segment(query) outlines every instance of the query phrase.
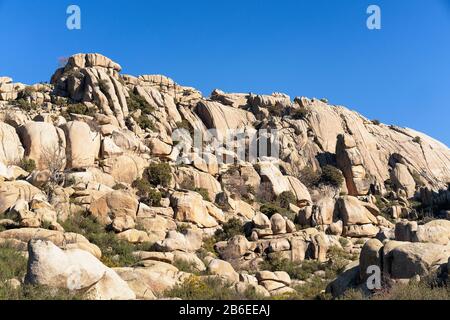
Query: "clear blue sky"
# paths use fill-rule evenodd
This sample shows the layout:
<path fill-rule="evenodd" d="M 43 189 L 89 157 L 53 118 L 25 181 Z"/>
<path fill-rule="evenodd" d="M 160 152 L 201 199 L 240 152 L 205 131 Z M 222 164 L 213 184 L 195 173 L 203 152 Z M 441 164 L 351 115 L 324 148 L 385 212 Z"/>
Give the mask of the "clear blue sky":
<path fill-rule="evenodd" d="M 135 75 L 160 73 L 172 77 L 180 84 L 196 87 L 207 96 L 215 87 L 230 92 L 270 93 L 276 91 L 284 92 L 292 96 L 327 97 L 331 103 L 344 105 L 361 113 L 371 119 L 378 119 L 385 123 L 411 127 L 424 132 L 450 145 L 450 0 L 254 0 L 130 1 L 82 0 L 46 0 L 38 1 L 0 0 L 0 75 L 8 75 L 21 82 L 30 83 L 48 80 L 58 65 L 58 58 L 80 52 L 99 52 L 120 63 L 124 72 Z M 69 4 L 78 4 L 82 11 L 82 31 L 70 31 L 66 29 L 66 9 Z M 366 27 L 366 9 L 369 4 L 378 4 L 382 10 L 382 30 L 370 32 Z"/>

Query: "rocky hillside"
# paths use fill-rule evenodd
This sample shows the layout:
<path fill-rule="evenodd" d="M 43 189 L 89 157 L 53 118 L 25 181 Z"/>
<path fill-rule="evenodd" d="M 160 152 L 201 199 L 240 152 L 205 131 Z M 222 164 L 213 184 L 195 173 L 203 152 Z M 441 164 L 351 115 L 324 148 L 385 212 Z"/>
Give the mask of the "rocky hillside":
<path fill-rule="evenodd" d="M 438 279 L 445 285 L 450 266 L 450 149 L 442 143 L 411 129 L 385 125 L 340 106 L 330 105 L 325 99 L 291 98 L 281 92 L 268 95 L 225 93 L 217 89 L 205 98 L 197 89 L 181 86 L 163 75 L 123 75 L 119 64 L 99 54 L 78 54 L 69 58 L 65 67 L 56 70 L 49 83 L 25 85 L 1 76 L 0 84 L 0 299 L 43 297 L 52 287 L 50 298 L 122 299 L 195 298 L 214 299 L 279 297 L 306 299 L 343 296 L 349 290 L 369 296 L 377 295 L 366 288 L 368 266 L 378 266 L 383 274 L 383 285 L 393 288 L 410 280 Z M 244 133 L 277 131 L 280 150 L 278 156 L 258 156 L 253 160 L 224 147 L 217 138 L 237 129 Z M 192 142 L 195 133 L 205 141 L 199 146 Z M 248 146 L 253 143 L 244 137 L 234 142 Z M 223 163 L 224 155 L 233 161 Z M 208 129 L 216 129 L 216 137 Z"/>

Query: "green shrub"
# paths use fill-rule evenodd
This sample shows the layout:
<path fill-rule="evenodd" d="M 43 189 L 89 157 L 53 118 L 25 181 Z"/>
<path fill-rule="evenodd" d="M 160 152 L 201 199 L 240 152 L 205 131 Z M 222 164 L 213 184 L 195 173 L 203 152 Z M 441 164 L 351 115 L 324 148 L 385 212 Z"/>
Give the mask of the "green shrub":
<path fill-rule="evenodd" d="M 136 120 L 135 118 L 136 123 L 143 129 L 148 129 L 153 131 L 155 130 L 155 126 L 153 122 L 147 115 L 143 114 L 141 114 Z"/>
<path fill-rule="evenodd" d="M 3 283 L 7 280 L 14 279 L 22 279 L 25 275 L 27 271 L 27 259 L 23 256 L 15 249 L 6 245 L 0 245 L 0 300 L 58 300 L 81 299 L 84 297 L 80 294 L 76 294 L 67 290 L 56 289 L 33 285 L 23 285 L 19 288 L 15 289 Z"/>
<path fill-rule="evenodd" d="M 22 158 L 24 159 L 21 159 L 18 165 L 20 167 L 24 170 L 30 173 L 36 170 L 36 164 L 34 160 L 32 159 L 26 158 Z"/>
<path fill-rule="evenodd" d="M 418 136 L 417 136 L 413 138 L 413 142 L 416 143 L 420 144 L 421 142 L 421 138 Z"/>
<path fill-rule="evenodd" d="M 315 171 L 310 167 L 306 167 L 300 171 L 298 175 L 299 180 L 308 188 L 312 188 L 318 185 L 320 181 L 320 173 Z"/>
<path fill-rule="evenodd" d="M 138 110 L 141 110 L 144 115 L 151 114 L 155 111 L 155 108 L 150 105 L 145 99 L 145 98 L 132 92 L 129 92 L 129 97 L 127 98 L 127 102 L 128 110 L 131 112 Z"/>
<path fill-rule="evenodd" d="M 344 181 L 344 179 L 343 175 L 341 171 L 335 167 L 330 165 L 327 165 L 322 168 L 322 172 L 320 180 L 320 183 L 323 184 L 330 185 L 334 187 L 340 188 L 342 185 Z"/>
<path fill-rule="evenodd" d="M 296 204 L 297 199 L 295 195 L 290 191 L 283 191 L 278 197 L 278 201 L 281 207 L 287 209 L 289 209 L 289 205 L 292 204 Z"/>
<path fill-rule="evenodd" d="M 28 102 L 27 100 L 23 99 L 17 99 L 19 100 L 10 101 L 9 104 L 12 105 L 16 106 L 22 110 L 29 112 L 38 109 L 38 105 L 32 102 Z"/>
<path fill-rule="evenodd" d="M 95 115 L 95 108 L 86 106 L 86 105 L 81 103 L 78 103 L 74 104 L 70 104 L 67 106 L 65 114 L 69 114 L 67 115 L 73 114 L 77 114 L 82 115 L 91 116 L 91 117 Z"/>
<path fill-rule="evenodd" d="M 138 190 L 136 194 L 140 197 L 140 201 L 152 207 L 156 207 L 160 206 L 160 204 L 162 197 L 161 193 L 157 190 L 153 188 L 151 184 L 147 180 L 143 179 L 138 179 L 133 182 L 132 186 Z"/>
<path fill-rule="evenodd" d="M 184 234 L 186 234 L 186 233 L 190 228 L 191 227 L 187 224 L 183 223 L 177 225 L 177 232 Z"/>
<path fill-rule="evenodd" d="M 373 122 L 371 123 L 375 125 L 379 125 L 382 123 L 378 120 L 377 119 L 370 121 Z"/>
<path fill-rule="evenodd" d="M 232 218 L 225 223 L 224 223 L 221 231 L 220 229 L 216 231 L 215 236 L 215 240 L 216 242 L 223 241 L 227 240 L 237 235 L 242 235 L 244 232 L 244 228 L 243 224 L 241 220 L 234 218 Z"/>
<path fill-rule="evenodd" d="M 99 79 L 98 81 L 98 85 L 100 89 L 102 92 L 106 92 L 110 90 L 110 85 L 108 81 L 104 79 Z"/>
<path fill-rule="evenodd" d="M 411 281 L 407 284 L 395 284 L 392 286 L 383 288 L 382 290 L 370 295 L 358 289 L 348 289 L 343 296 L 338 299 L 343 300 L 405 300 L 410 301 L 433 300 L 450 300 L 450 287 L 445 285 L 436 285 L 436 283 L 425 280 L 419 282 L 415 281 Z"/>
<path fill-rule="evenodd" d="M 276 104 L 276 105 L 269 106 L 268 109 L 270 115 L 276 117 L 282 117 L 285 111 L 284 107 L 283 107 L 280 105 Z"/>
<path fill-rule="evenodd" d="M 275 214 L 277 213 L 283 216 L 284 217 L 286 217 L 292 221 L 296 220 L 295 219 L 295 213 L 287 209 L 280 206 L 278 202 L 272 202 L 268 203 L 263 203 L 260 209 L 261 212 L 266 215 L 270 218 Z"/>
<path fill-rule="evenodd" d="M 217 253 L 214 247 L 217 241 L 215 236 L 214 236 L 203 240 L 203 244 L 202 247 L 197 254 L 200 256 L 206 257 L 207 252 L 208 253 L 212 253 L 215 255 L 217 255 Z"/>
<path fill-rule="evenodd" d="M 188 261 L 179 259 L 175 259 L 172 265 L 174 266 L 180 271 L 197 275 L 199 275 L 201 274 L 196 267 L 196 264 L 193 262 Z"/>
<path fill-rule="evenodd" d="M 320 101 L 327 104 L 329 103 L 329 100 L 326 98 L 321 98 Z"/>
<path fill-rule="evenodd" d="M 7 280 L 14 278 L 20 278 L 26 274 L 27 268 L 27 259 L 24 257 L 15 249 L 6 245 L 0 245 L 0 283 Z"/>
<path fill-rule="evenodd" d="M 239 294 L 226 282 L 220 279 L 194 276 L 191 276 L 181 284 L 175 286 L 164 294 L 165 297 L 178 298 L 185 300 L 260 300 L 263 298 L 257 295 L 254 290 L 248 290 L 243 294 Z"/>
<path fill-rule="evenodd" d="M 204 188 L 193 188 L 192 191 L 199 193 L 205 201 L 211 202 L 211 200 L 209 196 L 208 190 Z"/>
<path fill-rule="evenodd" d="M 66 232 L 72 232 L 80 234 L 84 236 L 92 243 L 98 246 L 102 252 L 102 256 L 101 261 L 106 265 L 110 267 L 125 267 L 134 265 L 139 260 L 132 254 L 136 248 L 131 244 L 125 241 L 119 240 L 114 232 L 109 232 L 91 216 L 86 216 L 82 214 L 75 214 L 65 221 L 60 223 Z"/>
<path fill-rule="evenodd" d="M 379 293 L 372 296 L 371 298 L 374 300 L 450 300 L 450 286 L 438 286 L 432 283 L 427 283 L 427 281 L 411 281 L 407 284 L 398 284 Z"/>
<path fill-rule="evenodd" d="M 157 207 L 161 206 L 161 201 L 162 197 L 161 193 L 157 190 L 155 189 L 151 189 L 145 197 L 141 198 L 141 202 L 142 202 L 151 207 Z"/>
<path fill-rule="evenodd" d="M 296 300 L 331 300 L 331 295 L 323 293 L 327 285 L 327 281 L 324 281 L 321 277 L 313 276 L 310 281 L 302 285 L 297 286 L 293 289 L 295 289 L 297 293 L 289 296 L 288 295 L 287 299 Z"/>
<path fill-rule="evenodd" d="M 151 185 L 155 187 L 159 186 L 168 187 L 172 179 L 171 166 L 167 163 L 153 163 L 144 171 L 144 176 Z"/>
<path fill-rule="evenodd" d="M 22 92 L 22 95 L 27 97 L 32 95 L 32 94 L 37 91 L 36 90 L 34 87 L 30 86 L 26 86 Z"/>
<path fill-rule="evenodd" d="M 296 120 L 302 120 L 306 118 L 309 113 L 307 109 L 303 107 L 299 107 L 301 108 L 294 109 L 291 113 L 291 117 Z"/>

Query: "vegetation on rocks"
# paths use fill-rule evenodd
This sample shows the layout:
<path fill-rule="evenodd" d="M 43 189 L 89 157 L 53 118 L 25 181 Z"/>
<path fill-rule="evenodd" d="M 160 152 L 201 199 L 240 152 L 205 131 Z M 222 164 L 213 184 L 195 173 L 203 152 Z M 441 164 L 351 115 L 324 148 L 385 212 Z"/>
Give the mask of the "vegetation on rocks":
<path fill-rule="evenodd" d="M 83 298 L 83 294 L 71 292 L 68 290 L 59 289 L 42 286 L 26 284 L 21 283 L 22 280 L 25 276 L 27 269 L 27 259 L 23 256 L 15 249 L 6 245 L 0 245 L 0 300 L 79 300 Z M 21 284 L 17 287 L 11 284 L 12 279 L 19 281 Z"/>
<path fill-rule="evenodd" d="M 179 298 L 183 300 L 249 300 L 262 299 L 262 297 L 258 296 L 254 290 L 249 289 L 242 294 L 237 293 L 228 283 L 222 280 L 215 278 L 192 276 L 186 280 L 181 284 L 176 286 L 164 294 L 166 297 Z"/>
<path fill-rule="evenodd" d="M 102 252 L 102 256 L 101 260 L 106 266 L 113 267 L 125 267 L 134 265 L 138 260 L 132 253 L 137 249 L 134 245 L 122 240 L 118 239 L 114 232 L 106 230 L 106 228 L 101 225 L 91 216 L 79 213 L 71 217 L 66 221 L 61 223 L 66 232 L 72 232 L 83 235 L 92 243 L 98 246 Z"/>
<path fill-rule="evenodd" d="M 144 178 L 154 187 L 160 186 L 165 187 L 169 186 L 171 182 L 172 178 L 171 166 L 167 163 L 163 162 L 161 163 L 153 163 L 145 170 L 144 174 Z"/>
<path fill-rule="evenodd" d="M 148 180 L 144 179 L 138 179 L 133 182 L 132 187 L 136 188 L 137 190 L 137 196 L 139 196 L 141 202 L 142 202 L 152 207 L 156 207 L 160 206 L 160 204 L 162 197 L 161 192 L 160 192 L 152 186 Z"/>
<path fill-rule="evenodd" d="M 32 159 L 24 158 L 19 161 L 18 166 L 22 168 L 24 170 L 28 172 L 33 172 L 36 168 L 36 164 L 34 160 Z"/>

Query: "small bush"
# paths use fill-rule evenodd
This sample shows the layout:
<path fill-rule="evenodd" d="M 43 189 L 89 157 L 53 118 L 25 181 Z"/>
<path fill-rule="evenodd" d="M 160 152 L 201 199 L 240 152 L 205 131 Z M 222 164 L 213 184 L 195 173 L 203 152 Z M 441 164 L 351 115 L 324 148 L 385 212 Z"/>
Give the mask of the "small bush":
<path fill-rule="evenodd" d="M 36 170 L 36 164 L 34 160 L 32 159 L 27 158 L 24 158 L 19 162 L 18 166 L 22 168 L 24 170 L 30 173 Z"/>
<path fill-rule="evenodd" d="M 102 92 L 106 92 L 110 90 L 110 85 L 108 81 L 104 79 L 99 79 L 98 81 L 98 85 L 100 89 Z"/>
<path fill-rule="evenodd" d="M 136 123 L 143 129 L 148 129 L 152 131 L 156 130 L 155 129 L 155 126 L 153 122 L 147 115 L 143 114 L 142 114 L 137 118 L 135 118 Z"/>
<path fill-rule="evenodd" d="M 324 281 L 321 277 L 313 276 L 310 281 L 302 285 L 296 286 L 295 289 L 297 293 L 286 298 L 293 300 L 330 300 L 331 298 L 330 294 L 325 294 L 324 291 L 327 285 L 327 281 Z"/>
<path fill-rule="evenodd" d="M 172 265 L 174 266 L 179 270 L 183 272 L 189 273 L 197 275 L 200 275 L 200 273 L 196 267 L 195 263 L 184 260 L 179 259 L 175 259 Z"/>
<path fill-rule="evenodd" d="M 83 298 L 82 294 L 78 294 L 65 290 L 52 288 L 48 288 L 43 286 L 31 285 L 23 285 L 16 289 L 4 284 L 5 281 L 12 279 L 22 279 L 25 275 L 27 271 L 27 259 L 23 256 L 15 249 L 6 245 L 0 245 L 0 300 L 67 300 L 76 299 L 78 300 Z"/>
<path fill-rule="evenodd" d="M 281 207 L 278 202 L 272 202 L 270 203 L 265 203 L 260 207 L 260 211 L 264 214 L 268 216 L 270 219 L 274 214 L 278 213 L 284 217 L 286 217 L 292 221 L 296 220 L 295 219 L 296 214 L 288 209 Z"/>
<path fill-rule="evenodd" d="M 178 298 L 185 300 L 260 300 L 263 298 L 256 294 L 254 290 L 248 290 L 243 294 L 239 294 L 226 282 L 220 279 L 214 278 L 203 278 L 195 276 L 191 276 L 181 284 L 177 285 L 165 293 L 165 297 Z"/>
<path fill-rule="evenodd" d="M 296 196 L 290 191 L 284 191 L 286 192 L 282 192 L 278 197 L 278 201 L 281 207 L 287 209 L 289 209 L 289 205 L 292 204 L 296 204 Z"/>
<path fill-rule="evenodd" d="M 207 253 L 212 253 L 215 255 L 217 255 L 217 253 L 214 247 L 217 241 L 215 236 L 214 236 L 203 240 L 203 243 L 202 248 L 198 253 L 199 255 L 206 256 Z"/>
<path fill-rule="evenodd" d="M 280 105 L 276 104 L 276 105 L 269 106 L 268 109 L 270 115 L 276 117 L 282 117 L 284 115 L 285 109 Z"/>
<path fill-rule="evenodd" d="M 291 112 L 291 117 L 296 120 L 302 120 L 306 118 L 309 113 L 307 109 L 302 107 L 295 109 Z"/>
<path fill-rule="evenodd" d="M 224 223 L 221 231 L 220 229 L 216 231 L 215 236 L 215 240 L 216 242 L 223 241 L 227 240 L 237 235 L 242 235 L 244 232 L 244 227 L 242 221 L 238 219 L 234 218 L 233 218 Z"/>
<path fill-rule="evenodd" d="M 131 112 L 138 110 L 141 110 L 144 115 L 151 114 L 155 111 L 154 107 L 152 107 L 142 96 L 132 93 L 134 92 L 129 92 L 129 98 L 127 98 L 127 102 L 128 110 Z"/>
<path fill-rule="evenodd" d="M 327 165 L 322 168 L 322 172 L 320 180 L 320 183 L 323 184 L 330 185 L 334 187 L 339 188 L 341 187 L 344 181 L 344 179 L 343 175 L 341 171 L 335 167 L 330 165 Z"/>
<path fill-rule="evenodd" d="M 25 112 L 30 112 L 34 110 L 38 109 L 38 105 L 34 103 L 28 101 L 24 99 L 19 99 L 17 100 L 8 102 L 10 103 L 8 104 L 12 105 L 16 106 L 22 110 L 27 111 Z"/>
<path fill-rule="evenodd" d="M 312 188 L 318 185 L 320 181 L 320 174 L 319 172 L 315 172 L 311 167 L 306 167 L 300 171 L 298 175 L 299 180 L 308 188 Z"/>
<path fill-rule="evenodd" d="M 209 196 L 208 190 L 204 188 L 193 188 L 192 191 L 199 193 L 205 201 L 211 202 L 211 200 Z"/>
<path fill-rule="evenodd" d="M 133 182 L 132 186 L 138 190 L 136 194 L 140 197 L 140 201 L 146 204 L 151 207 L 156 207 L 160 206 L 160 204 L 162 197 L 161 193 L 157 190 L 152 187 L 152 186 L 147 180 L 143 179 L 138 179 Z"/>
<path fill-rule="evenodd" d="M 421 142 L 421 138 L 418 136 L 417 136 L 413 138 L 413 142 L 416 143 L 420 144 Z"/>
<path fill-rule="evenodd" d="M 108 232 L 105 228 L 95 221 L 95 218 L 81 214 L 74 215 L 64 222 L 60 223 L 66 232 L 72 232 L 80 234 L 84 236 L 92 243 L 98 246 L 102 252 L 102 256 L 101 261 L 106 265 L 110 267 L 125 267 L 134 265 L 139 260 L 132 254 L 136 247 L 129 243 L 118 239 L 114 232 Z"/>
<path fill-rule="evenodd" d="M 326 98 L 321 98 L 320 101 L 327 104 L 329 103 L 329 100 Z"/>
<path fill-rule="evenodd" d="M 155 187 L 159 186 L 168 187 L 171 182 L 172 178 L 171 168 L 168 163 L 153 163 L 145 170 L 144 175 L 145 179 L 153 186 Z"/>
<path fill-rule="evenodd" d="M 407 284 L 397 284 L 390 288 L 372 296 L 372 300 L 450 300 L 450 287 L 446 286 L 438 286 L 432 283 L 428 283 L 427 281 L 423 281 L 419 282 L 415 281 L 411 281 Z"/>
<path fill-rule="evenodd" d="M 382 123 L 378 120 L 377 119 L 370 121 L 373 122 L 371 123 L 375 125 L 379 125 Z"/>
<path fill-rule="evenodd" d="M 86 106 L 87 105 L 80 103 L 76 103 L 78 104 L 72 104 L 68 105 L 65 114 L 71 115 L 69 114 L 76 114 L 90 116 L 94 116 L 96 111 L 95 110 L 94 108 Z"/>
<path fill-rule="evenodd" d="M 36 89 L 35 88 L 31 86 L 27 86 L 27 88 L 26 86 L 22 92 L 22 95 L 26 97 L 31 96 L 35 91 L 36 93 Z"/>

